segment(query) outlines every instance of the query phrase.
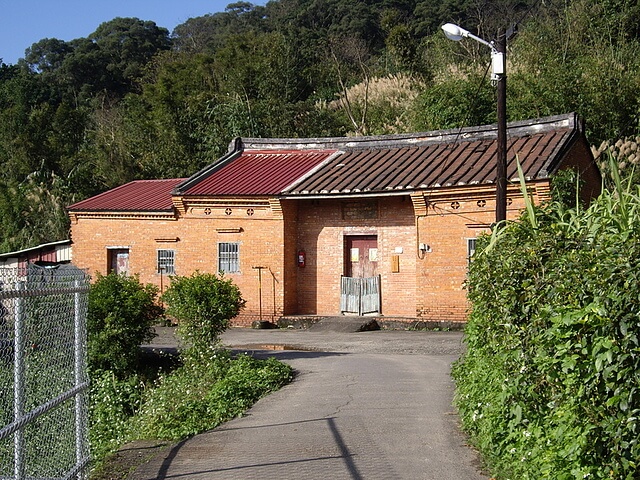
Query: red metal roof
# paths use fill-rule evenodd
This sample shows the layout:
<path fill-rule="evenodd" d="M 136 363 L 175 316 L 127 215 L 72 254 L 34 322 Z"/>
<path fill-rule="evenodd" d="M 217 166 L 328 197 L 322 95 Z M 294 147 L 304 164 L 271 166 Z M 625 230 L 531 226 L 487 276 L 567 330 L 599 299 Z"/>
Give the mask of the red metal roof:
<path fill-rule="evenodd" d="M 67 208 L 71 211 L 172 211 L 172 189 L 185 179 L 180 179 L 148 180 L 139 180 L 133 181 L 98 195 L 76 203 Z"/>
<path fill-rule="evenodd" d="M 211 166 L 195 175 L 182 185 L 177 187 L 177 193 L 184 195 L 276 195 L 292 184 L 311 172 L 335 153 L 336 149 L 315 149 L 303 150 L 284 149 L 280 150 L 245 150 L 237 156 L 232 156 L 227 160 Z"/>
<path fill-rule="evenodd" d="M 275 161 L 280 153 L 298 157 L 304 152 L 334 149 L 335 153 L 294 182 L 278 191 L 274 183 L 267 192 L 285 196 L 378 193 L 398 192 L 473 184 L 490 184 L 495 182 L 497 125 L 486 125 L 452 130 L 364 137 L 305 138 L 272 139 L 256 138 L 236 139 L 225 161 L 233 162 L 234 155 L 250 151 L 261 150 Z M 511 123 L 507 125 L 508 148 L 508 179 L 517 179 L 516 157 L 519 160 L 528 179 L 546 178 L 555 172 L 565 153 L 578 139 L 585 142 L 583 126 L 574 112 L 569 114 Z M 248 177 L 259 175 L 258 179 L 227 178 L 232 182 L 246 186 L 249 180 L 268 182 L 271 177 L 261 175 L 259 170 L 247 167 L 242 174 Z M 196 174 L 188 180 L 190 194 L 195 191 L 196 184 L 202 181 Z M 251 194 L 252 190 L 239 188 L 234 192 Z"/>

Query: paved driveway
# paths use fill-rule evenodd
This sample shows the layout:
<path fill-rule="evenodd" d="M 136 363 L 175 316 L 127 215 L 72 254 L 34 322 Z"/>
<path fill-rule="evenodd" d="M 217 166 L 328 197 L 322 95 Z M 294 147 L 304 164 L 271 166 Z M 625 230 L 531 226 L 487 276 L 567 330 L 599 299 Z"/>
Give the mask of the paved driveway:
<path fill-rule="evenodd" d="M 218 428 L 173 446 L 138 469 L 132 478 L 139 479 L 189 478 L 194 479 L 405 479 L 472 480 L 489 478 L 480 473 L 478 459 L 458 429 L 458 419 L 452 408 L 453 383 L 449 375 L 450 365 L 460 355 L 462 334 L 458 332 L 424 332 L 380 331 L 357 333 L 234 329 L 223 334 L 223 342 L 235 350 L 261 355 L 270 354 L 292 365 L 299 372 L 295 381 L 258 402 L 244 417 L 233 420 Z M 171 339 L 162 334 L 157 343 L 171 343 Z"/>

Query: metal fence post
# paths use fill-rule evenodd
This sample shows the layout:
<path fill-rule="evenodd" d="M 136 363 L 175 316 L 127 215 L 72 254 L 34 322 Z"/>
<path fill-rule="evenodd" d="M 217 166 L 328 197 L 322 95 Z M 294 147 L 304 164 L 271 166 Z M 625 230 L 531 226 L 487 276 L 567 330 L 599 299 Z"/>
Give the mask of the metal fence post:
<path fill-rule="evenodd" d="M 14 320 L 14 421 L 17 422 L 23 419 L 25 406 L 24 402 L 25 382 L 24 373 L 25 369 L 24 362 L 25 348 L 24 333 L 25 311 L 25 299 L 24 295 L 20 295 L 16 298 Z M 14 479 L 21 480 L 24 478 L 24 434 L 21 427 L 14 433 Z M 26 282 L 18 281 L 15 285 L 18 291 L 24 293 L 26 289 Z"/>
<path fill-rule="evenodd" d="M 83 374 L 85 366 L 85 359 L 84 350 L 85 338 L 83 324 L 83 317 L 81 307 L 81 295 L 80 291 L 81 281 L 75 280 L 76 293 L 74 295 L 74 344 L 75 366 L 75 387 L 79 388 L 83 382 Z M 78 393 L 75 397 L 76 456 L 77 465 L 82 465 L 84 461 L 84 443 L 85 439 L 84 430 L 83 397 L 83 393 Z M 83 478 L 82 470 L 77 473 L 78 480 Z"/>

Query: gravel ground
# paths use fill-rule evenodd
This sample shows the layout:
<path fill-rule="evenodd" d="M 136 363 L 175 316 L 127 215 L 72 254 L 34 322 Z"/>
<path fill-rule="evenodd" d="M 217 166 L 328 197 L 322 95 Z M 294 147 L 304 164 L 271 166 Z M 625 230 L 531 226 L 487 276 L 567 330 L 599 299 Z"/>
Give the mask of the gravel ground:
<path fill-rule="evenodd" d="M 423 355 L 459 355 L 464 351 L 463 333 L 459 331 L 417 331 L 383 330 L 353 333 L 291 329 L 265 329 L 231 328 L 222 334 L 221 339 L 223 345 L 234 350 L 303 350 L 352 353 L 381 353 Z M 180 345 L 175 333 L 175 327 L 156 327 L 157 336 L 147 348 L 174 349 Z"/>

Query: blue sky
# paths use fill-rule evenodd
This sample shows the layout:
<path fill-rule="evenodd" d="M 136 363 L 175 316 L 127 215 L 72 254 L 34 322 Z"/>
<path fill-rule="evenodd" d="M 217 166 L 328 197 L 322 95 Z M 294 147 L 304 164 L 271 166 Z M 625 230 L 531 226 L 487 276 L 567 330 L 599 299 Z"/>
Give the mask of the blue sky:
<path fill-rule="evenodd" d="M 223 11 L 233 0 L 185 0 L 179 1 L 161 0 L 0 0 L 0 58 L 7 64 L 15 64 L 19 58 L 24 57 L 24 50 L 43 38 L 56 38 L 66 41 L 87 36 L 96 30 L 99 25 L 116 17 L 134 17 L 155 22 L 158 26 L 165 27 L 171 32 L 174 27 L 190 18 Z M 251 3 L 263 5 L 265 1 L 252 1 Z"/>

